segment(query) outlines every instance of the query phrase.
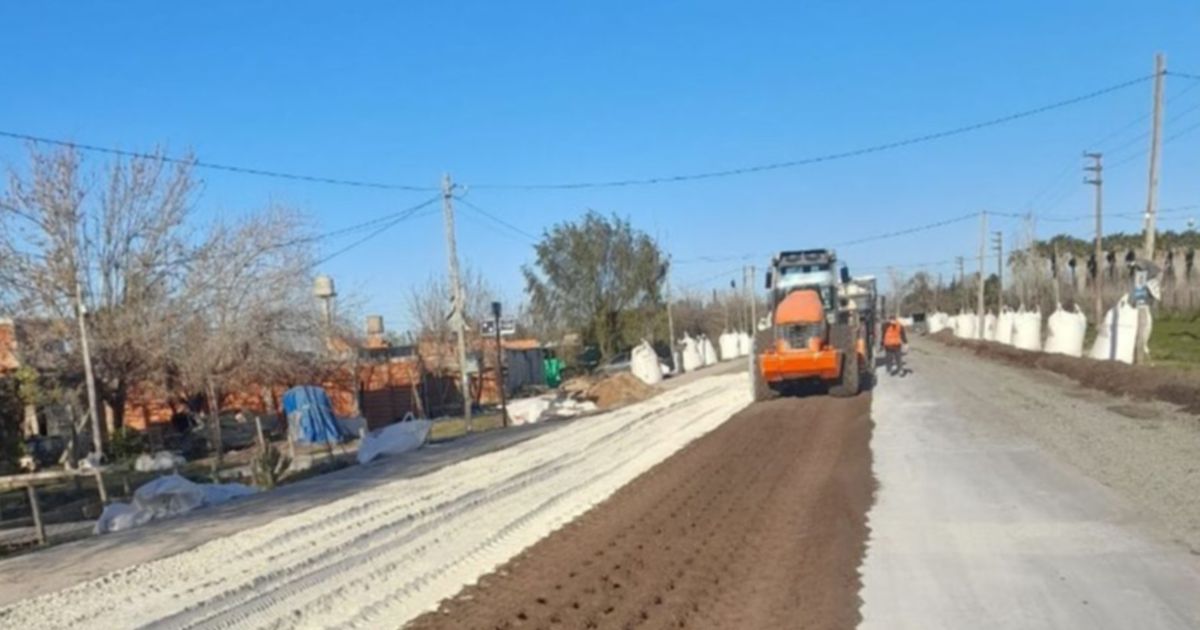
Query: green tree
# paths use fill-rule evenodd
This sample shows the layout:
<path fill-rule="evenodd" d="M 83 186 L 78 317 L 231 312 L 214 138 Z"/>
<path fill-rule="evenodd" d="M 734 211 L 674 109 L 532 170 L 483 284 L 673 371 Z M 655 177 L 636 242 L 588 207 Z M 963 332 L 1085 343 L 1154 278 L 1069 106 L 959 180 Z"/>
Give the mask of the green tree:
<path fill-rule="evenodd" d="M 536 265 L 523 267 L 532 315 L 541 322 L 540 328 L 562 331 L 575 331 L 581 334 L 585 344 L 594 345 L 605 358 L 633 345 L 660 321 L 662 280 L 666 271 L 665 259 L 658 245 L 649 235 L 632 227 L 629 221 L 616 216 L 608 217 L 589 210 L 579 221 L 559 223 L 548 230 L 536 247 Z"/>

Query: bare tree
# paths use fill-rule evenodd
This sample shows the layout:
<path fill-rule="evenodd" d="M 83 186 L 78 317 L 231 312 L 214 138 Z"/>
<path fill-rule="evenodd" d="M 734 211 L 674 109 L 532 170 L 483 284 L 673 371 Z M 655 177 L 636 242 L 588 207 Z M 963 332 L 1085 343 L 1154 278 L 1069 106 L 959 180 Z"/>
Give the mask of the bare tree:
<path fill-rule="evenodd" d="M 138 157 L 109 163 L 99 193 L 88 184 L 80 155 L 71 148 L 42 151 L 32 146 L 26 173 L 10 169 L 7 189 L 0 205 L 0 294 L 17 315 L 40 319 L 43 338 L 31 340 L 33 350 L 73 336 L 76 285 L 80 288 L 88 317 L 95 361 L 95 379 L 99 395 L 112 411 L 113 427 L 120 427 L 130 384 L 146 379 L 164 364 L 164 340 L 172 323 L 168 306 L 179 277 L 174 260 L 188 254 L 186 224 L 196 186 L 187 159 L 169 165 L 159 157 Z M 65 363 L 59 367 L 74 373 L 80 364 L 75 343 L 57 349 L 53 357 Z"/>
<path fill-rule="evenodd" d="M 311 248 L 301 232 L 301 221 L 296 214 L 277 208 L 249 217 L 236 224 L 214 224 L 189 267 L 176 307 L 182 319 L 172 338 L 173 371 L 178 389 L 186 395 L 203 391 L 213 446 L 219 460 L 221 453 L 219 416 L 222 394 L 235 389 L 272 382 L 307 381 L 321 371 L 329 354 L 329 337 L 309 292 L 312 263 Z"/>
<path fill-rule="evenodd" d="M 409 315 L 419 337 L 427 339 L 448 339 L 452 332 L 449 320 L 451 301 L 451 292 L 443 276 L 431 275 L 424 285 L 412 289 L 408 302 Z M 462 285 L 465 297 L 465 317 L 469 326 L 469 335 L 478 336 L 480 322 L 491 319 L 491 303 L 495 298 L 495 291 L 480 272 L 467 267 L 462 275 Z"/>

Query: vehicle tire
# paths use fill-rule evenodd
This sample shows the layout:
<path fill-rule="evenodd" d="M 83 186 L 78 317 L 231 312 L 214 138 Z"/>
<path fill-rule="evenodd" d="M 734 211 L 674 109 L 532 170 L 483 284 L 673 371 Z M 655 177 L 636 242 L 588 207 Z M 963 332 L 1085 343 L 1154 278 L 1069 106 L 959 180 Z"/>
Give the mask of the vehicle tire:
<path fill-rule="evenodd" d="M 769 338 L 769 331 L 756 331 L 753 340 L 752 349 L 749 360 L 750 377 L 753 401 L 760 402 L 778 397 L 779 393 L 768 384 L 763 376 L 759 362 L 760 351 L 768 346 Z"/>
<path fill-rule="evenodd" d="M 844 352 L 840 354 L 841 374 L 839 381 L 829 387 L 829 394 L 834 397 L 845 398 L 856 396 L 860 392 L 861 378 L 861 373 L 856 352 Z"/>

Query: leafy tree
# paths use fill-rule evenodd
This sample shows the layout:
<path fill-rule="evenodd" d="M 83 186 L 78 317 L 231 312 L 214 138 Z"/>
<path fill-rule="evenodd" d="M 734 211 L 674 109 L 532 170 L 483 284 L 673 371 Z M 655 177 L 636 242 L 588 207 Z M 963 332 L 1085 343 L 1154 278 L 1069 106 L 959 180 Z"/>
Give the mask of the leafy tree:
<path fill-rule="evenodd" d="M 589 210 L 579 221 L 559 223 L 548 230 L 536 247 L 536 267 L 523 267 L 531 309 L 535 317 L 552 328 L 579 331 L 585 344 L 597 346 L 602 356 L 607 357 L 633 345 L 643 335 L 662 309 L 660 289 L 666 270 L 665 258 L 657 243 L 648 235 L 617 216 L 607 217 Z"/>

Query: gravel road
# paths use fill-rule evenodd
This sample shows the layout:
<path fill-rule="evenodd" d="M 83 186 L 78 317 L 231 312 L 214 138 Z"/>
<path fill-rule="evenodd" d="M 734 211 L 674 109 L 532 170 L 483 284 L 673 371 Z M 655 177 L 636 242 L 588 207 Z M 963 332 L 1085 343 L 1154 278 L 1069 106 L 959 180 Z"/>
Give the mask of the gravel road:
<path fill-rule="evenodd" d="M 504 567 L 412 624 L 417 629 L 549 627 L 576 628 L 849 628 L 858 621 L 858 567 L 866 539 L 865 517 L 873 488 L 870 470 L 870 395 L 847 400 L 822 397 L 777 400 L 754 405 L 622 489 L 600 506 L 532 547 Z"/>
<path fill-rule="evenodd" d="M 905 378 L 883 378 L 874 393 L 876 429 L 871 444 L 879 490 L 869 516 L 870 540 L 863 566 L 863 628 L 897 629 L 968 628 L 1200 628 L 1200 559 L 1187 546 L 1194 538 L 1197 503 L 1196 453 L 1200 452 L 1195 418 L 1158 406 L 1116 399 L 1080 388 L 1049 373 L 1006 366 L 933 343 L 914 343 L 913 374 Z"/>
<path fill-rule="evenodd" d="M 693 440 L 719 426 L 749 402 L 747 378 L 740 374 L 706 378 L 674 388 L 644 402 L 576 422 L 506 448 L 447 466 L 426 475 L 347 492 L 345 497 L 206 543 L 182 553 L 128 567 L 53 593 L 19 601 L 0 609 L 0 626 L 27 628 L 99 627 L 230 628 L 395 627 L 427 610 L 582 513 Z"/>

